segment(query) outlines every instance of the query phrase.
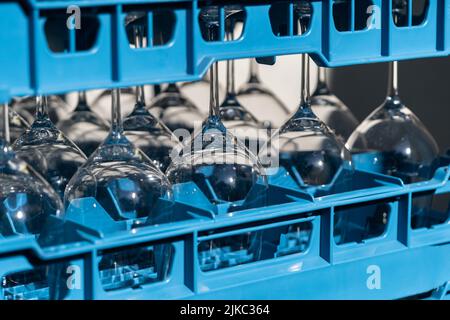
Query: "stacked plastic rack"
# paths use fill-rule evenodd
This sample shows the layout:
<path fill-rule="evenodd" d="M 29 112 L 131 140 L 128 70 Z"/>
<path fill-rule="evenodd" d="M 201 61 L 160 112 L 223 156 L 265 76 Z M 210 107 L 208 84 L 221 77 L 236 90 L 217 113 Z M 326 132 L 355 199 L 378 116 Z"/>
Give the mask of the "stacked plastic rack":
<path fill-rule="evenodd" d="M 65 221 L 51 220 L 47 229 L 54 230 L 41 239 L 13 234 L 0 239 L 0 298 L 5 299 L 272 299 L 398 299 L 412 297 L 436 299 L 450 299 L 450 156 L 443 156 L 432 180 L 400 179 L 378 173 L 377 166 L 383 158 L 378 154 L 355 155 L 356 171 L 350 180 L 343 171 L 330 189 L 301 190 L 286 180 L 269 186 L 269 204 L 261 208 L 243 208 L 230 214 L 223 214 L 224 204 L 211 204 L 199 190 L 195 199 L 179 196 L 175 204 L 176 220 L 168 224 L 156 226 L 141 226 L 143 221 L 114 221 L 104 209 L 87 199 L 68 208 Z M 347 1 L 349 10 L 345 16 L 335 14 L 337 0 L 312 1 L 313 14 L 308 33 L 296 35 L 292 15 L 294 1 L 246 1 L 241 3 L 245 11 L 245 22 L 242 35 L 237 40 L 210 42 L 204 41 L 197 17 L 205 1 L 159 0 L 26 0 L 0 2 L 0 102 L 7 102 L 14 96 L 58 93 L 96 88 L 125 87 L 141 84 L 182 81 L 199 79 L 213 61 L 232 58 L 263 57 L 308 52 L 319 64 L 331 66 L 450 55 L 450 0 L 429 0 L 421 17 L 414 16 L 413 1 L 409 0 L 408 21 L 400 27 L 392 21 L 392 0 L 371 0 L 361 7 L 356 0 Z M 149 36 L 158 25 L 153 13 L 163 11 L 171 26 L 160 44 L 146 48 L 131 48 L 124 24 L 128 13 L 136 10 L 147 12 Z M 248 237 L 261 237 L 261 253 L 256 255 L 252 247 L 245 245 Z M 166 267 L 161 264 L 163 248 L 170 248 L 171 259 Z M 432 209 L 422 213 L 415 204 L 428 201 Z M 81 29 L 77 27 L 76 16 L 81 9 Z M 418 215 L 422 218 L 420 225 L 413 220 Z M 226 1 L 215 1 L 221 6 Z"/>

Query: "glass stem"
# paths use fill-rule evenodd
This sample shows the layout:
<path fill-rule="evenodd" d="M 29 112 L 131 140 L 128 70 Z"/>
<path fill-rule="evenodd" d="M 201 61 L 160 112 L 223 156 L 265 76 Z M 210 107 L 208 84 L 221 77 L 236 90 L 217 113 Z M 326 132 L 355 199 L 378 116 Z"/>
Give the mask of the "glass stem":
<path fill-rule="evenodd" d="M 209 113 L 210 111 L 210 116 L 219 116 L 219 94 L 218 85 L 219 87 L 218 78 L 218 62 L 214 62 L 210 69 L 210 106 Z"/>
<path fill-rule="evenodd" d="M 300 105 L 302 108 L 309 107 L 310 103 L 310 67 L 309 58 L 307 54 L 302 54 L 301 65 L 302 69 L 301 74 L 301 88 Z"/>
<path fill-rule="evenodd" d="M 145 106 L 145 97 L 144 86 L 137 86 L 136 89 L 136 105 L 141 107 L 144 106 Z"/>
<path fill-rule="evenodd" d="M 248 82 L 251 83 L 259 83 L 259 68 L 256 58 L 252 58 L 251 60 L 250 58 L 250 74 Z"/>
<path fill-rule="evenodd" d="M 86 91 L 79 91 L 78 94 L 78 103 L 75 109 L 75 111 L 90 111 L 90 110 L 87 103 Z"/>
<path fill-rule="evenodd" d="M 36 119 L 39 120 L 45 119 L 48 118 L 48 105 L 47 103 L 48 101 L 46 96 L 37 96 L 36 99 Z"/>
<path fill-rule="evenodd" d="M 113 133 L 120 134 L 123 132 L 122 121 L 121 116 L 120 95 L 120 89 L 116 89 L 118 88 L 112 90 L 112 122 L 111 129 Z"/>
<path fill-rule="evenodd" d="M 210 116 L 219 116 L 219 90 L 218 67 L 218 62 L 214 62 L 210 69 L 209 74 L 210 72 L 210 106 L 209 110 Z M 208 32 L 209 38 L 210 40 L 214 40 L 214 25 L 209 25 L 208 28 Z"/>
<path fill-rule="evenodd" d="M 226 97 L 235 96 L 235 62 L 232 58 L 226 61 L 227 72 L 226 75 Z M 232 30 L 233 25 L 230 19 L 228 22 L 227 34 L 227 38 L 229 42 L 234 40 L 233 28 Z"/>
<path fill-rule="evenodd" d="M 144 46 L 144 42 L 143 27 L 140 25 L 135 24 L 133 27 L 133 31 L 135 40 L 135 47 L 138 48 L 143 48 Z M 139 107 L 145 106 L 145 99 L 144 86 L 137 86 L 136 89 L 136 106 Z"/>
<path fill-rule="evenodd" d="M 398 63 L 399 62 L 395 61 L 389 63 L 389 70 L 388 91 L 388 97 L 394 98 L 399 96 L 398 87 Z"/>
<path fill-rule="evenodd" d="M 9 108 L 7 103 L 4 103 L 3 106 L 3 126 L 2 130 L 3 134 L 3 138 L 6 144 L 9 145 L 10 143 L 10 139 L 9 120 Z"/>
<path fill-rule="evenodd" d="M 79 104 L 85 104 L 85 105 L 87 104 L 86 91 L 80 91 L 78 94 L 79 100 Z"/>

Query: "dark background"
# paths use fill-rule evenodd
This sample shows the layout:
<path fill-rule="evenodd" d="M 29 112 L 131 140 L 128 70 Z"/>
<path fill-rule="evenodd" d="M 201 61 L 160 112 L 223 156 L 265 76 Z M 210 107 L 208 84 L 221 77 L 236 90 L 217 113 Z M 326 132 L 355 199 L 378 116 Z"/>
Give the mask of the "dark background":
<path fill-rule="evenodd" d="M 435 138 L 439 145 L 442 152 L 450 148 L 450 57 L 405 61 L 399 63 L 399 88 L 402 101 L 407 106 L 419 117 Z M 386 63 L 363 65 L 329 69 L 329 84 L 334 93 L 350 108 L 357 118 L 361 121 L 374 109 L 382 103 L 386 95 L 387 86 L 388 68 Z"/>

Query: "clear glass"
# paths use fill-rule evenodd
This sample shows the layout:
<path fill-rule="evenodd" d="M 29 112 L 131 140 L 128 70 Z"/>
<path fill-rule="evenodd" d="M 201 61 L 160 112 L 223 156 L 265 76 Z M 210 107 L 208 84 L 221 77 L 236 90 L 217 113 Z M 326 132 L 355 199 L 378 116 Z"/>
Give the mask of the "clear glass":
<path fill-rule="evenodd" d="M 345 142 L 356 128 L 359 123 L 355 116 L 353 114 L 338 97 L 329 90 L 327 83 L 326 69 L 317 65 L 317 71 L 318 81 L 316 89 L 311 97 L 311 108 L 316 115 L 331 129 L 335 131 L 336 135 Z"/>
<path fill-rule="evenodd" d="M 262 166 L 256 156 L 252 153 L 238 140 L 232 134 L 222 123 L 220 117 L 218 79 L 218 64 L 216 61 L 210 69 L 210 100 L 209 117 L 204 121 L 201 131 L 194 134 L 190 140 L 185 143 L 183 148 L 167 170 L 167 175 L 172 184 L 182 184 L 196 194 L 199 188 L 209 201 L 214 204 L 230 203 L 230 211 L 245 204 L 253 206 L 264 206 L 266 200 L 265 191 L 260 192 L 261 197 L 248 197 L 251 191 L 257 184 L 267 190 L 267 183 Z M 210 39 L 214 40 L 217 36 L 219 9 L 215 6 L 203 8 L 200 17 L 207 27 Z M 197 186 L 190 189 L 190 186 Z"/>
<path fill-rule="evenodd" d="M 145 99 L 145 95 L 143 86 L 136 87 L 136 101 L 134 109 L 128 116 L 124 118 L 123 125 L 124 134 L 131 143 L 145 153 L 161 171 L 165 171 L 170 163 L 170 154 L 173 148 L 179 144 L 178 140 L 168 128 L 157 120 L 146 108 Z M 142 47 L 143 37 L 142 26 L 134 25 L 135 42 L 138 47 Z"/>
<path fill-rule="evenodd" d="M 436 141 L 415 114 L 408 108 L 404 105 L 400 99 L 398 91 L 398 66 L 396 61 L 390 64 L 390 72 L 387 97 L 383 104 L 371 113 L 357 128 L 349 138 L 347 145 L 353 152 L 360 152 L 375 151 L 383 153 L 383 173 L 401 177 L 408 183 L 423 179 L 429 179 L 433 175 L 439 151 Z M 419 177 L 419 169 L 423 175 Z"/>
<path fill-rule="evenodd" d="M 352 169 L 351 156 L 341 140 L 315 115 L 311 108 L 310 92 L 309 59 L 306 54 L 302 54 L 302 65 L 301 100 L 297 111 L 274 133 L 266 147 L 261 150 L 260 155 L 266 165 L 270 165 L 275 171 L 271 174 L 280 174 L 279 167 L 283 168 L 281 173 L 292 177 L 300 187 L 315 186 L 322 186 L 331 184 L 342 168 Z M 301 29 L 304 33 L 309 22 L 311 11 L 310 6 L 300 6 L 296 7 Z M 275 157 L 278 157 L 279 163 L 274 162 Z"/>
<path fill-rule="evenodd" d="M 382 173 L 398 177 L 406 183 L 410 183 L 431 179 L 437 167 L 439 150 L 436 141 L 416 115 L 400 101 L 398 89 L 398 63 L 393 61 L 390 65 L 390 72 L 387 97 L 383 104 L 374 111 L 360 124 L 347 141 L 348 148 L 355 152 L 380 152 L 382 156 Z M 413 228 L 419 228 L 423 226 L 427 226 L 431 218 L 428 214 L 433 196 L 413 199 L 412 222 Z"/>
<path fill-rule="evenodd" d="M 184 143 L 184 147 L 173 160 L 167 171 L 167 176 L 172 183 L 176 184 L 175 189 L 183 197 L 194 198 L 205 197 L 203 201 L 216 205 L 216 209 L 225 208 L 216 214 L 225 214 L 232 218 L 233 212 L 241 208 L 264 207 L 267 203 L 268 184 L 263 168 L 256 156 L 247 149 L 223 124 L 220 119 L 218 69 L 217 61 L 210 69 L 210 92 L 209 115 L 204 122 L 201 130 L 193 134 L 191 139 Z M 252 232 L 245 236 L 232 239 L 232 245 L 229 241 L 217 243 L 210 242 L 211 249 L 204 252 L 199 252 L 201 268 L 207 272 L 204 265 L 217 263 L 237 265 L 259 260 L 262 252 L 262 232 Z M 219 14 L 219 8 L 215 6 L 202 8 L 200 15 L 201 20 L 207 27 L 209 39 L 213 40 L 217 39 Z M 195 205 L 201 205 L 203 200 L 197 200 Z"/>
<path fill-rule="evenodd" d="M 258 69 L 259 69 L 258 64 L 255 59 L 251 59 L 249 63 L 250 65 L 249 77 L 247 82 L 238 90 L 237 96 L 241 104 L 245 106 L 247 110 L 253 114 L 259 122 L 266 123 L 266 125 L 277 129 L 290 114 L 289 110 L 277 96 L 267 88 L 266 88 L 260 80 Z"/>
<path fill-rule="evenodd" d="M 115 222 L 128 220 L 136 227 L 139 223 L 136 219 L 146 219 L 144 225 L 156 225 L 171 222 L 173 217 L 172 204 L 172 186 L 164 175 L 143 152 L 135 147 L 124 135 L 121 118 L 120 97 L 120 89 L 112 89 L 112 124 L 110 132 L 106 139 L 71 180 L 66 190 L 65 199 L 66 208 L 71 207 L 80 214 L 80 219 L 96 221 L 97 217 L 93 216 L 97 211 L 93 209 L 91 200 L 95 199 L 95 207 L 99 206 L 103 208 Z M 173 253 L 171 244 L 162 243 L 145 248 L 121 251 L 104 252 L 99 265 L 100 276 L 103 288 L 107 291 L 125 288 L 135 288 L 148 283 L 165 280 L 169 272 Z"/>
<path fill-rule="evenodd" d="M 79 92 L 79 101 L 74 111 L 69 116 L 57 123 L 57 127 L 71 140 L 89 157 L 98 147 L 108 134 L 109 130 L 109 124 L 91 109 L 87 102 L 86 96 L 86 92 Z"/>
<path fill-rule="evenodd" d="M 111 130 L 107 138 L 80 169 L 70 182 L 66 190 L 65 199 L 65 206 L 83 206 L 83 201 L 73 201 L 88 198 L 94 198 L 101 207 L 115 220 L 124 220 L 148 217 L 149 223 L 154 224 L 170 221 L 172 211 L 168 210 L 163 211 L 159 210 L 161 201 L 170 203 L 172 199 L 172 192 L 171 185 L 164 175 L 143 152 L 135 147 L 124 135 L 121 118 L 119 89 L 114 89 L 112 96 L 112 123 Z"/>
<path fill-rule="evenodd" d="M 47 97 L 47 102 L 48 114 L 50 119 L 53 123 L 57 123 L 62 119 L 69 113 L 70 107 L 60 96 L 56 95 L 51 95 Z M 28 97 L 20 98 L 16 99 L 13 105 L 13 109 L 18 113 L 31 124 L 34 120 L 34 118 L 36 109 L 35 96 L 26 96 Z"/>
<path fill-rule="evenodd" d="M 17 156 L 9 146 L 10 135 L 9 134 L 8 107 L 5 103 L 3 106 L 3 137 L 0 141 L 0 199 L 1 203 L 0 212 L 0 238 L 15 235 L 34 235 L 39 239 L 41 234 L 43 234 L 48 223 L 48 219 L 50 215 L 62 217 L 64 212 L 60 198 L 48 183 L 28 164 Z"/>
<path fill-rule="evenodd" d="M 63 199 L 66 186 L 79 167 L 86 161 L 86 157 L 82 151 L 71 141 L 64 136 L 55 126 L 49 118 L 47 101 L 47 97 L 37 97 L 35 100 L 36 113 L 35 120 L 29 129 L 16 140 L 12 146 L 18 156 L 25 160 L 43 176 L 60 196 Z"/>

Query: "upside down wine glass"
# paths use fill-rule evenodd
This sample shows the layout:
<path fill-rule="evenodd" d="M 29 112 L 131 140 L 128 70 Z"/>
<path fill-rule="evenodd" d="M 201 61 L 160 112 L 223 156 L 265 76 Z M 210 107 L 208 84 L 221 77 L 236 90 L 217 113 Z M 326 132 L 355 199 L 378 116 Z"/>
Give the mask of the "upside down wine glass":
<path fill-rule="evenodd" d="M 169 210 L 166 216 L 157 210 L 161 199 L 171 202 L 171 185 L 163 174 L 142 151 L 135 147 L 124 135 L 120 112 L 120 96 L 119 89 L 113 89 L 112 100 L 112 117 L 113 121 L 109 135 L 96 151 L 91 155 L 87 161 L 78 171 L 67 186 L 65 197 L 65 206 L 78 205 L 73 201 L 78 199 L 93 198 L 101 205 L 114 220 L 124 220 L 148 217 L 150 221 L 156 223 L 164 217 L 170 216 Z"/>
<path fill-rule="evenodd" d="M 339 98 L 330 91 L 327 84 L 327 74 L 325 68 L 317 66 L 317 71 L 318 81 L 316 89 L 311 97 L 311 107 L 314 113 L 330 128 L 335 131 L 336 135 L 342 139 L 345 142 L 359 124 L 358 120 Z"/>
<path fill-rule="evenodd" d="M 64 136 L 55 126 L 50 120 L 48 112 L 47 97 L 40 96 L 35 99 L 36 111 L 35 120 L 29 129 L 15 141 L 12 147 L 19 156 L 33 166 L 52 186 L 63 200 L 66 185 L 81 165 L 86 161 L 86 157 L 82 151 L 71 141 Z"/>
<path fill-rule="evenodd" d="M 146 108 L 144 87 L 139 85 L 136 89 L 136 104 L 131 114 L 124 118 L 123 124 L 124 134 L 130 141 L 134 145 L 144 152 L 154 163 L 160 170 L 164 172 L 170 163 L 170 154 L 173 148 L 179 144 L 178 140 L 170 130 L 150 113 Z M 136 47 L 142 47 L 143 43 L 143 33 L 142 26 L 137 24 L 133 25 Z"/>
<path fill-rule="evenodd" d="M 238 140 L 226 128 L 220 118 L 218 72 L 218 63 L 216 62 L 210 67 L 210 114 L 204 122 L 200 132 L 196 132 L 179 153 L 178 157 L 173 160 L 167 171 L 167 175 L 170 181 L 176 185 L 175 190 L 190 198 L 197 196 L 200 191 L 209 202 L 217 207 L 224 205 L 228 206 L 226 212 L 232 218 L 232 212 L 239 208 L 246 207 L 265 206 L 267 199 L 267 180 L 259 160 Z M 208 245 L 200 249 L 199 262 L 204 270 L 213 261 L 213 265 L 218 267 L 231 264 L 240 264 L 260 259 L 262 248 L 262 233 L 257 231 L 230 238 L 225 243 L 218 239 L 210 240 Z M 217 29 L 219 25 L 219 8 L 215 6 L 201 9 L 200 20 L 207 26 L 208 38 L 212 41 L 217 39 Z"/>
<path fill-rule="evenodd" d="M 383 104 L 370 114 L 356 129 L 347 141 L 347 145 L 353 152 L 372 151 L 380 152 L 382 156 L 382 173 L 399 177 L 406 183 L 410 183 L 423 180 L 427 180 L 431 178 L 436 168 L 439 150 L 436 141 L 416 115 L 402 103 L 399 96 L 398 85 L 398 62 L 390 62 L 389 67 L 389 77 L 387 97 Z M 413 200 L 412 225 L 415 228 L 430 226 L 433 222 L 433 217 L 429 215 L 429 208 L 431 204 L 431 197 Z"/>
<path fill-rule="evenodd" d="M 2 107 L 3 127 L 3 136 L 0 143 L 0 238 L 15 235 L 35 235 L 39 239 L 47 224 L 50 215 L 62 217 L 64 212 L 62 203 L 58 195 L 46 181 L 28 164 L 17 156 L 9 145 L 10 136 L 9 131 L 8 107 L 5 103 Z"/>
<path fill-rule="evenodd" d="M 302 67 L 301 100 L 297 110 L 273 135 L 267 146 L 261 150 L 260 157 L 266 165 L 272 166 L 270 172 L 276 176 L 280 174 L 290 176 L 300 187 L 317 186 L 322 186 L 330 184 L 342 168 L 352 169 L 351 155 L 344 145 L 335 135 L 314 113 L 311 108 L 309 76 L 309 58 L 306 54 L 302 54 Z M 307 2 L 301 2 L 296 8 L 302 33 L 306 31 L 311 15 L 311 9 Z M 273 157 L 279 157 L 279 168 Z"/>
<path fill-rule="evenodd" d="M 164 175 L 143 152 L 135 147 L 124 135 L 121 118 L 120 101 L 120 89 L 112 89 L 112 123 L 110 132 L 107 138 L 78 171 L 67 187 L 65 197 L 65 205 L 67 209 L 75 214 L 84 215 L 84 220 L 98 223 L 99 208 L 104 209 L 110 218 L 110 222 L 117 221 L 130 221 L 133 226 L 137 226 L 140 218 L 146 219 L 145 224 L 153 226 L 172 221 L 172 186 Z M 154 244 L 150 247 L 139 247 L 129 250 L 104 255 L 99 264 L 100 277 L 104 290 L 112 290 L 128 287 L 137 287 L 141 285 L 164 280 L 167 276 L 170 268 L 172 250 L 170 244 Z"/>
<path fill-rule="evenodd" d="M 210 115 L 203 123 L 202 130 L 191 138 L 180 151 L 178 158 L 174 159 L 167 171 L 167 175 L 170 181 L 175 184 L 192 183 L 196 184 L 211 203 L 216 204 L 224 202 L 231 202 L 232 206 L 236 206 L 247 197 L 252 187 L 257 183 L 265 184 L 266 180 L 263 174 L 263 170 L 256 156 L 252 153 L 226 129 L 220 118 L 218 79 L 218 64 L 216 61 L 210 69 L 210 77 L 211 81 L 210 90 Z M 209 7 L 201 11 L 201 18 L 208 28 L 209 38 L 212 40 L 216 39 L 218 24 L 218 7 Z"/>
<path fill-rule="evenodd" d="M 89 105 L 88 106 L 85 90 L 78 93 L 78 102 L 74 111 L 66 118 L 57 123 L 57 127 L 83 151 L 88 157 L 97 148 L 107 135 L 109 130 L 109 124 L 95 113 L 94 113 Z"/>

